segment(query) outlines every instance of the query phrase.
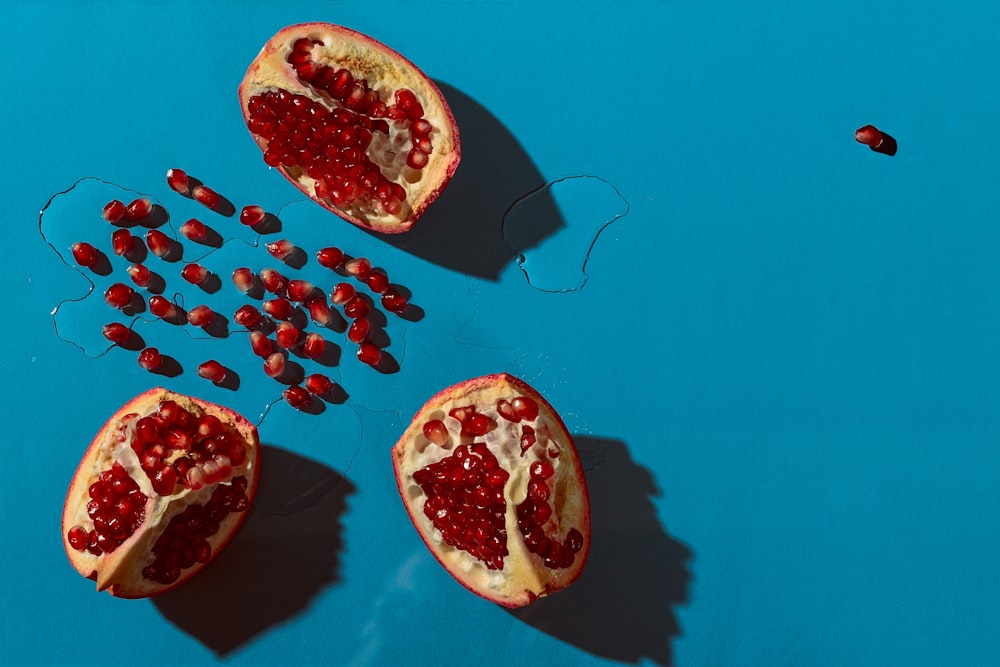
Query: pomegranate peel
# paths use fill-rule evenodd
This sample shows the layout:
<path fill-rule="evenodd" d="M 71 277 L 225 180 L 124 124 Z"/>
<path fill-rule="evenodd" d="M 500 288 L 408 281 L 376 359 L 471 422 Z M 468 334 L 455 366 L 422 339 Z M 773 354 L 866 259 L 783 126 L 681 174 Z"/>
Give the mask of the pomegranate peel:
<path fill-rule="evenodd" d="M 440 391 L 421 408 L 392 451 L 397 487 L 413 525 L 431 553 L 459 583 L 478 595 L 508 608 L 520 607 L 569 586 L 580 576 L 589 553 L 590 531 L 589 497 L 581 463 L 572 439 L 557 411 L 533 388 L 516 377 L 502 373 L 470 379 Z"/>
<path fill-rule="evenodd" d="M 266 160 L 309 198 L 352 224 L 384 234 L 407 232 L 448 183 L 459 165 L 461 150 L 457 123 L 441 91 L 417 66 L 391 48 L 359 32 L 333 24 L 315 22 L 288 26 L 270 38 L 250 65 L 238 91 L 244 120 Z"/>
<path fill-rule="evenodd" d="M 62 523 L 64 547 L 72 565 L 81 575 L 96 581 L 97 589 L 121 598 L 140 598 L 158 594 L 184 583 L 211 562 L 241 527 L 258 486 L 261 450 L 256 427 L 245 418 L 225 407 L 156 387 L 130 400 L 107 421 L 91 442 L 73 476 L 64 505 Z"/>

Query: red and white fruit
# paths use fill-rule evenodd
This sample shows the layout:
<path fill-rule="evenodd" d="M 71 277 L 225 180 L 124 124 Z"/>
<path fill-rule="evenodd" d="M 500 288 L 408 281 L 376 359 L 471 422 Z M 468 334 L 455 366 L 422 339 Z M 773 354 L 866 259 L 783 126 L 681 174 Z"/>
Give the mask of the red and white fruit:
<path fill-rule="evenodd" d="M 98 591 L 106 590 L 116 597 L 137 598 L 158 594 L 182 584 L 204 568 L 222 549 L 243 523 L 257 487 L 260 464 L 260 447 L 256 427 L 231 409 L 156 387 L 134 398 L 117 411 L 96 435 L 73 476 L 64 506 L 62 521 L 63 542 L 71 564 L 82 575 L 96 581 Z"/>
<path fill-rule="evenodd" d="M 456 170 L 460 159 L 460 140 L 454 117 L 438 87 L 410 61 L 384 44 L 348 28 L 325 23 L 307 23 L 287 27 L 272 37 L 249 67 L 238 91 L 244 118 L 266 161 L 314 201 L 355 225 L 383 233 L 406 232 L 439 195 Z"/>
<path fill-rule="evenodd" d="M 412 521 L 429 550 L 457 581 L 474 593 L 506 607 L 520 607 L 568 586 L 580 576 L 589 552 L 590 532 L 589 496 L 580 460 L 569 432 L 551 405 L 530 385 L 505 373 L 471 379 L 443 390 L 426 402 L 393 449 L 393 462 L 399 493 Z"/>

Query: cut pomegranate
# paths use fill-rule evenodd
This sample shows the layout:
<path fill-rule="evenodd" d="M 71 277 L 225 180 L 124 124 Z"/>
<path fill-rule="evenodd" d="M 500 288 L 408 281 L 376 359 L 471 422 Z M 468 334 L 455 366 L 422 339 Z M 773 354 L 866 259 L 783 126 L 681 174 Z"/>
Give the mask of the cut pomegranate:
<path fill-rule="evenodd" d="M 365 35 L 343 27 L 324 23 L 310 23 L 286 27 L 270 39 L 250 66 L 238 90 L 244 118 L 266 161 L 314 201 L 355 225 L 384 233 L 406 232 L 443 190 L 458 166 L 461 150 L 455 119 L 438 87 L 415 66 L 397 52 Z"/>
<path fill-rule="evenodd" d="M 465 587 L 483 597 L 506 607 L 520 607 L 568 586 L 579 577 L 589 553 L 590 529 L 589 498 L 581 464 L 572 439 L 558 414 L 538 392 L 524 382 L 505 373 L 468 380 L 439 392 L 424 405 L 393 449 L 393 462 L 399 492 L 413 524 L 433 556 Z M 525 409 L 522 418 L 514 403 Z"/>
<path fill-rule="evenodd" d="M 242 524 L 256 491 L 260 464 L 260 447 L 256 429 L 247 419 L 224 407 L 157 388 L 145 392 L 126 404 L 102 427 L 87 450 L 71 482 L 63 509 L 62 528 L 65 549 L 74 568 L 82 575 L 96 581 L 98 590 L 127 598 L 149 597 L 180 585 L 205 567 L 225 546 Z"/>

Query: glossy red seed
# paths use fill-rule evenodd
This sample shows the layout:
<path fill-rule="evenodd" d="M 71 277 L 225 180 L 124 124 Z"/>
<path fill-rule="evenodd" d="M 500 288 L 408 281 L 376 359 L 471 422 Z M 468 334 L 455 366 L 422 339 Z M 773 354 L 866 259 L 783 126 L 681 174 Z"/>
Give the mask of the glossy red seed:
<path fill-rule="evenodd" d="M 258 356 L 263 357 L 268 357 L 273 351 L 273 344 L 270 338 L 265 334 L 258 330 L 250 331 L 249 338 L 253 352 Z"/>
<path fill-rule="evenodd" d="M 148 267 L 141 263 L 134 263 L 127 268 L 126 270 L 134 284 L 139 287 L 148 287 L 152 279 L 152 272 Z"/>
<path fill-rule="evenodd" d="M 299 330 L 292 322 L 283 321 L 278 324 L 275 331 L 275 341 L 279 348 L 288 349 L 293 347 L 298 343 L 300 336 Z"/>
<path fill-rule="evenodd" d="M 122 323 L 114 322 L 106 324 L 102 328 L 102 334 L 109 341 L 120 345 L 125 343 L 131 336 L 131 330 Z"/>
<path fill-rule="evenodd" d="M 266 249 L 271 255 L 280 260 L 284 260 L 291 255 L 295 248 L 295 247 L 288 239 L 282 239 L 266 244 Z"/>
<path fill-rule="evenodd" d="M 161 295 L 154 295 L 149 298 L 149 308 L 151 313 L 156 316 L 165 319 L 174 317 L 177 313 L 177 307 L 172 301 Z"/>
<path fill-rule="evenodd" d="M 317 251 L 317 260 L 320 265 L 332 269 L 337 269 L 343 262 L 344 258 L 344 254 L 338 247 L 327 247 Z"/>
<path fill-rule="evenodd" d="M 165 233 L 157 229 L 151 229 L 146 234 L 146 243 L 151 253 L 158 257 L 163 257 L 170 251 L 170 239 Z"/>
<path fill-rule="evenodd" d="M 191 325 L 201 327 L 207 326 L 213 322 L 215 316 L 213 311 L 209 306 L 202 304 L 190 309 L 187 314 L 188 321 Z"/>
<path fill-rule="evenodd" d="M 331 302 L 338 305 L 346 303 L 355 296 L 356 290 L 354 286 L 349 283 L 343 282 L 336 284 L 331 293 Z"/>
<path fill-rule="evenodd" d="M 376 268 L 371 270 L 366 282 L 369 289 L 377 294 L 381 294 L 386 291 L 389 286 L 389 280 L 385 271 L 381 269 Z"/>
<path fill-rule="evenodd" d="M 77 264 L 83 267 L 92 267 L 97 263 L 98 257 L 98 252 L 94 246 L 85 242 L 78 242 L 71 245 L 71 252 Z"/>
<path fill-rule="evenodd" d="M 884 140 L 882 132 L 872 125 L 865 125 L 855 131 L 855 137 L 856 141 L 872 148 L 878 148 Z"/>
<path fill-rule="evenodd" d="M 254 328 L 262 322 L 263 318 L 259 310 L 252 305 L 248 304 L 239 308 L 234 314 L 234 322 L 248 328 Z"/>
<path fill-rule="evenodd" d="M 209 360 L 199 364 L 197 371 L 198 375 L 215 383 L 220 383 L 226 378 L 226 369 L 217 360 Z"/>
<path fill-rule="evenodd" d="M 291 303 L 286 299 L 282 297 L 277 297 L 273 299 L 262 302 L 262 310 L 270 316 L 279 320 L 288 320 L 292 313 L 293 307 Z"/>
<path fill-rule="evenodd" d="M 402 314 L 406 309 L 408 305 L 408 300 L 400 293 L 395 289 L 389 286 L 382 294 L 380 300 L 383 307 L 388 311 L 398 314 Z"/>
<path fill-rule="evenodd" d="M 118 229 L 112 233 L 111 239 L 112 245 L 112 249 L 115 255 L 122 256 L 126 255 L 133 248 L 133 234 L 127 229 Z"/>
<path fill-rule="evenodd" d="M 218 207 L 221 199 L 219 194 L 210 188 L 204 185 L 197 185 L 192 190 L 192 195 L 194 199 L 209 209 L 214 210 Z"/>
<path fill-rule="evenodd" d="M 186 172 L 180 169 L 172 168 L 166 172 L 166 180 L 169 187 L 176 192 L 182 194 L 188 194 L 189 190 L 189 178 Z"/>
<path fill-rule="evenodd" d="M 320 396 L 328 393 L 333 388 L 333 381 L 328 377 L 319 373 L 314 373 L 305 378 L 304 384 L 306 389 L 312 394 Z"/>
<path fill-rule="evenodd" d="M 313 284 L 309 281 L 298 279 L 288 280 L 287 291 L 287 297 L 292 301 L 300 303 L 306 302 L 309 298 L 313 296 L 314 288 Z"/>
<path fill-rule="evenodd" d="M 321 334 L 314 332 L 310 332 L 305 336 L 302 348 L 302 353 L 307 357 L 313 359 L 319 358 L 323 355 L 325 347 L 325 339 Z"/>
<path fill-rule="evenodd" d="M 462 421 L 462 432 L 469 435 L 478 436 L 484 435 L 491 430 L 492 425 L 488 416 L 482 413 L 475 412 L 469 415 L 468 418 Z"/>
<path fill-rule="evenodd" d="M 260 279 L 265 290 L 273 294 L 278 295 L 285 293 L 289 281 L 279 272 L 272 268 L 266 268 L 260 271 Z"/>
<path fill-rule="evenodd" d="M 77 525 L 72 527 L 67 533 L 67 540 L 71 547 L 79 551 L 83 551 L 87 548 L 89 541 L 89 534 L 87 530 L 81 526 Z"/>
<path fill-rule="evenodd" d="M 358 359 L 364 363 L 372 366 L 376 366 L 382 361 L 382 352 L 380 348 L 369 341 L 366 341 L 360 344 L 357 354 Z"/>
<path fill-rule="evenodd" d="M 247 293 L 253 286 L 254 274 L 248 267 L 241 267 L 234 270 L 232 274 L 232 280 L 235 286 L 242 292 Z"/>
<path fill-rule="evenodd" d="M 450 435 L 444 423 L 440 420 L 435 419 L 425 422 L 422 428 L 424 436 L 430 441 L 442 447 L 450 441 Z"/>
<path fill-rule="evenodd" d="M 115 283 L 108 287 L 104 294 L 106 302 L 111 306 L 117 308 L 122 308 L 129 305 L 134 295 L 134 291 L 128 284 L 120 283 Z"/>
<path fill-rule="evenodd" d="M 299 409 L 303 409 L 309 406 L 312 400 L 310 393 L 304 388 L 298 385 L 294 385 L 287 388 L 283 391 L 283 395 L 287 403 L 294 408 Z"/>
<path fill-rule="evenodd" d="M 529 468 L 529 475 L 532 479 L 543 480 L 550 478 L 554 475 L 554 467 L 548 461 L 542 460 L 538 460 L 531 464 Z"/>
<path fill-rule="evenodd" d="M 262 222 L 265 216 L 265 212 L 263 208 L 257 205 L 249 205 L 243 207 L 240 213 L 239 219 L 241 223 L 247 226 L 253 226 Z"/>
<path fill-rule="evenodd" d="M 365 317 L 359 317 L 351 323 L 347 333 L 349 340 L 355 343 L 361 343 L 366 339 L 370 330 L 370 320 Z"/>
<path fill-rule="evenodd" d="M 146 347 L 138 355 L 137 360 L 139 365 L 146 370 L 152 371 L 158 369 L 162 364 L 162 356 L 156 347 Z"/>
<path fill-rule="evenodd" d="M 496 408 L 499 415 L 509 421 L 516 422 L 520 421 L 520 418 L 510 403 L 504 399 L 499 399 Z"/>
<path fill-rule="evenodd" d="M 332 320 L 332 313 L 324 297 L 320 296 L 309 299 L 306 304 L 310 314 L 310 318 L 317 324 L 321 326 L 327 326 Z"/>
<path fill-rule="evenodd" d="M 521 419 L 527 421 L 534 421 L 538 415 L 538 405 L 536 401 L 526 396 L 520 396 L 514 398 L 511 402 L 512 407 Z"/>
<path fill-rule="evenodd" d="M 347 317 L 354 319 L 354 318 L 363 317 L 369 312 L 370 308 L 369 302 L 363 297 L 359 296 L 355 296 L 343 305 L 344 312 Z"/>
<path fill-rule="evenodd" d="M 180 233 L 190 240 L 198 241 L 203 240 L 207 237 L 208 229 L 204 223 L 195 218 L 191 218 L 180 226 Z"/>
<path fill-rule="evenodd" d="M 410 168 L 419 170 L 424 168 L 428 162 L 428 155 L 422 151 L 415 147 L 407 153 L 406 163 Z"/>
<path fill-rule="evenodd" d="M 130 202 L 126 207 L 124 217 L 130 221 L 136 221 L 141 220 L 149 216 L 152 211 L 152 203 L 150 199 L 146 197 L 139 197 Z"/>
<path fill-rule="evenodd" d="M 189 263 L 182 268 L 181 275 L 183 279 L 192 284 L 198 285 L 205 281 L 209 274 L 209 271 L 203 266 L 197 263 Z"/>
<path fill-rule="evenodd" d="M 361 257 L 359 258 L 353 258 L 345 262 L 344 268 L 347 273 L 352 276 L 363 282 L 367 280 L 370 274 L 372 267 L 369 259 Z"/>
<path fill-rule="evenodd" d="M 280 352 L 274 352 L 266 357 L 263 368 L 265 373 L 270 377 L 275 378 L 281 375 L 284 371 L 286 362 L 284 354 Z"/>
<path fill-rule="evenodd" d="M 126 212 L 126 205 L 122 202 L 116 199 L 114 199 L 105 204 L 102 210 L 102 216 L 107 222 L 116 223 L 125 218 Z"/>

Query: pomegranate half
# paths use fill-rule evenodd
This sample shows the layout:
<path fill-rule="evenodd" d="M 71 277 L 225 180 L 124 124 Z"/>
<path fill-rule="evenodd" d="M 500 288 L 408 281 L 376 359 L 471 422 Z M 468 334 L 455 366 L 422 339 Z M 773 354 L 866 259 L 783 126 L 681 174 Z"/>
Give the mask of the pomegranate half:
<path fill-rule="evenodd" d="M 455 119 L 440 90 L 419 68 L 391 48 L 354 30 L 327 23 L 307 23 L 285 27 L 269 40 L 250 66 L 238 90 L 243 116 L 268 165 L 274 167 L 311 199 L 353 224 L 382 233 L 406 232 L 443 190 L 460 162 L 460 139 Z"/>
<path fill-rule="evenodd" d="M 151 596 L 176 587 L 204 568 L 222 549 L 243 523 L 257 488 L 261 451 L 256 427 L 240 415 L 225 407 L 156 387 L 137 396 L 119 409 L 97 433 L 73 476 L 64 505 L 62 524 L 63 543 L 73 567 L 83 576 L 96 580 L 98 591 L 106 590 L 116 597 L 135 598 Z"/>
<path fill-rule="evenodd" d="M 576 447 L 561 418 L 547 401 L 526 382 L 505 373 L 469 379 L 437 393 L 421 409 L 393 449 L 393 461 L 399 493 L 413 523 L 428 548 L 453 577 L 472 592 L 508 608 L 521 607 L 571 584 L 580 576 L 589 552 L 590 530 L 589 495 Z"/>

